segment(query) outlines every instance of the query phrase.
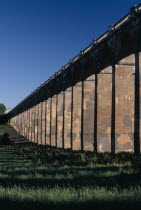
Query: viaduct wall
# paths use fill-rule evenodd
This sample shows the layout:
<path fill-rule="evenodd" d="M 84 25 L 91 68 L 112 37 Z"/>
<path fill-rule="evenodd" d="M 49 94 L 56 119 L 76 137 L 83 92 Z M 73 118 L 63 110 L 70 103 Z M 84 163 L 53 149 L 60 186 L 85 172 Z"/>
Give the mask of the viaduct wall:
<path fill-rule="evenodd" d="M 85 150 L 103 152 L 135 151 L 138 154 L 141 150 L 141 97 L 141 4 L 130 9 L 132 10 L 117 23 L 109 27 L 108 31 L 96 40 L 72 60 L 65 66 L 26 98 L 12 110 L 8 115 L 11 125 L 19 132 L 33 142 L 40 144 L 55 146 L 61 148 L 70 148 L 73 150 Z"/>

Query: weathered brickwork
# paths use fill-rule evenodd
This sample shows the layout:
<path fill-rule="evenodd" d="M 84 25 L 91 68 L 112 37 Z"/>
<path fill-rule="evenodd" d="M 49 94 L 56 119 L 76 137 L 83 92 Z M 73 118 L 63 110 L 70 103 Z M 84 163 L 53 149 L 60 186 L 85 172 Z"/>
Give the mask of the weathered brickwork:
<path fill-rule="evenodd" d="M 115 139 L 116 147 L 116 151 L 133 151 L 134 149 L 134 79 L 135 67 L 129 64 L 127 65 L 116 65 L 115 78 L 116 78 L 115 82 L 116 84 L 116 94 L 116 102 L 115 109 L 116 107 L 115 126 L 115 132 L 116 134 Z"/>
<path fill-rule="evenodd" d="M 64 94 L 62 91 L 59 95 L 58 93 L 58 99 L 57 114 L 57 147 L 62 148 L 63 146 L 63 110 L 64 112 L 63 107 Z"/>
<path fill-rule="evenodd" d="M 25 119 L 26 117 L 25 122 L 25 135 L 27 138 L 28 128 L 28 117 L 27 119 L 28 114 L 27 116 L 28 110 L 26 110 L 25 113 Z M 16 118 L 16 117 L 15 116 L 15 118 Z M 16 119 L 15 120 L 16 122 Z"/>
<path fill-rule="evenodd" d="M 113 152 L 128 151 L 138 153 L 141 151 L 141 4 L 132 8 L 130 13 L 117 23 L 109 28 L 107 32 L 97 39 L 89 46 L 65 66 L 25 99 L 11 111 L 8 115 L 11 125 L 19 132 L 33 142 L 40 144 L 75 150 L 84 150 L 102 152 Z"/>
<path fill-rule="evenodd" d="M 27 113 L 28 116 L 27 123 L 27 137 L 30 141 L 31 137 L 30 139 L 30 109 L 28 109 L 27 111 L 28 115 Z"/>
<path fill-rule="evenodd" d="M 32 131 L 31 137 L 33 143 L 35 140 L 35 108 L 33 105 L 32 110 L 31 123 L 31 133 Z"/>
<path fill-rule="evenodd" d="M 31 140 L 31 107 L 28 111 L 28 139 Z"/>
<path fill-rule="evenodd" d="M 38 144 L 42 144 L 42 107 L 40 102 L 38 105 Z"/>
<path fill-rule="evenodd" d="M 56 146 L 56 94 L 53 98 L 52 96 L 51 112 L 51 146 Z"/>
<path fill-rule="evenodd" d="M 81 136 L 81 119 L 82 115 L 81 117 L 82 111 L 82 82 L 80 82 L 76 84 L 73 88 L 73 117 L 72 134 L 72 146 L 73 150 L 80 150 L 81 148 L 81 140 L 80 142 Z"/>
<path fill-rule="evenodd" d="M 46 101 L 42 102 L 42 144 L 45 145 L 46 145 Z"/>
<path fill-rule="evenodd" d="M 51 132 L 50 134 L 51 128 L 51 122 L 50 124 L 51 120 L 51 99 L 49 98 L 46 102 L 46 143 L 47 145 L 51 145 Z"/>
<path fill-rule="evenodd" d="M 35 108 L 34 112 L 35 114 L 34 113 L 35 126 L 34 130 L 35 128 L 35 134 L 33 135 L 35 135 L 34 139 L 35 137 L 34 142 L 37 143 L 38 143 L 38 106 L 35 106 L 34 110 Z"/>
<path fill-rule="evenodd" d="M 84 81 L 84 93 L 83 110 L 83 148 L 84 150 L 88 150 L 93 151 L 94 149 L 94 114 L 95 102 L 94 104 L 95 96 L 95 75 L 93 75 L 89 77 Z"/>
<path fill-rule="evenodd" d="M 64 115 L 64 148 L 71 148 L 71 111 L 72 95 L 72 89 L 71 87 L 69 88 L 65 91 L 65 96 L 64 94 L 65 100 Z"/>
<path fill-rule="evenodd" d="M 101 71 L 99 75 L 98 73 L 98 98 L 97 119 L 97 138 L 98 152 L 105 152 L 103 151 L 111 152 L 111 123 L 112 97 L 112 68 L 111 66 Z"/>

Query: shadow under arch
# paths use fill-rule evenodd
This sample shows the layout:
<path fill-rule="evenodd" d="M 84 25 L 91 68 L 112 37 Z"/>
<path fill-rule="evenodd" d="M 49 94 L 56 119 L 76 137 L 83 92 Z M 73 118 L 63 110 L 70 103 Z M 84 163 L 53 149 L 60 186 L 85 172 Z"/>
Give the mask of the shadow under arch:
<path fill-rule="evenodd" d="M 91 76 L 92 75 L 96 74 L 97 72 L 96 63 L 95 56 L 91 54 L 87 54 L 83 59 L 84 67 L 84 72 L 82 73 L 84 73 L 83 77 L 84 75 L 84 80 Z"/>
<path fill-rule="evenodd" d="M 115 54 L 116 62 L 117 63 L 122 61 L 127 63 L 131 62 L 135 62 L 133 60 L 133 58 L 131 58 L 131 55 L 133 55 L 135 51 L 135 47 L 134 47 L 135 45 L 133 36 L 129 33 L 131 32 L 124 31 L 122 32 L 120 32 L 119 36 L 116 42 L 115 50 Z"/>
<path fill-rule="evenodd" d="M 112 51 L 110 47 L 109 46 L 105 46 L 101 48 L 98 55 L 98 73 L 99 73 L 103 70 L 110 66 L 112 66 L 113 58 Z"/>
<path fill-rule="evenodd" d="M 141 79 L 140 71 L 140 67 L 141 55 L 140 57 L 141 51 L 141 28 L 136 34 L 136 40 L 135 61 L 135 105 L 134 122 L 134 139 L 135 145 L 134 149 L 135 153 L 139 154 L 141 150 L 141 146 L 140 137 L 141 139 L 140 122 L 140 104 L 141 100 L 140 97 L 141 93 L 140 88 L 140 77 Z"/>

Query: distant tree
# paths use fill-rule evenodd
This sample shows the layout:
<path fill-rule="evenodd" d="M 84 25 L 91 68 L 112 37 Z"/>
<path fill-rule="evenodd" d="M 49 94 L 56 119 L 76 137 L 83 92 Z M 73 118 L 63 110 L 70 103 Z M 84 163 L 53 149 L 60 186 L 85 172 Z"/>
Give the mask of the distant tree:
<path fill-rule="evenodd" d="M 0 104 L 0 115 L 3 115 L 5 113 L 6 109 L 5 105 L 4 104 Z"/>

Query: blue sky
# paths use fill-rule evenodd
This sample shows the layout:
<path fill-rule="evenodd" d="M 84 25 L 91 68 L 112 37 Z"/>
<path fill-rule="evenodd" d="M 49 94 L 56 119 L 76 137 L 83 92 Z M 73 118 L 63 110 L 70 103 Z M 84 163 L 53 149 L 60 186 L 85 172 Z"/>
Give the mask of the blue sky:
<path fill-rule="evenodd" d="M 83 49 L 92 42 L 93 39 L 98 37 L 107 30 L 108 26 L 115 23 L 127 13 L 128 13 L 133 5 L 141 3 L 141 0 L 0 0 L 0 81 L 0 103 L 4 103 L 7 108 L 12 108 L 18 104 L 22 100 L 69 61 L 69 60 L 75 56 Z"/>

